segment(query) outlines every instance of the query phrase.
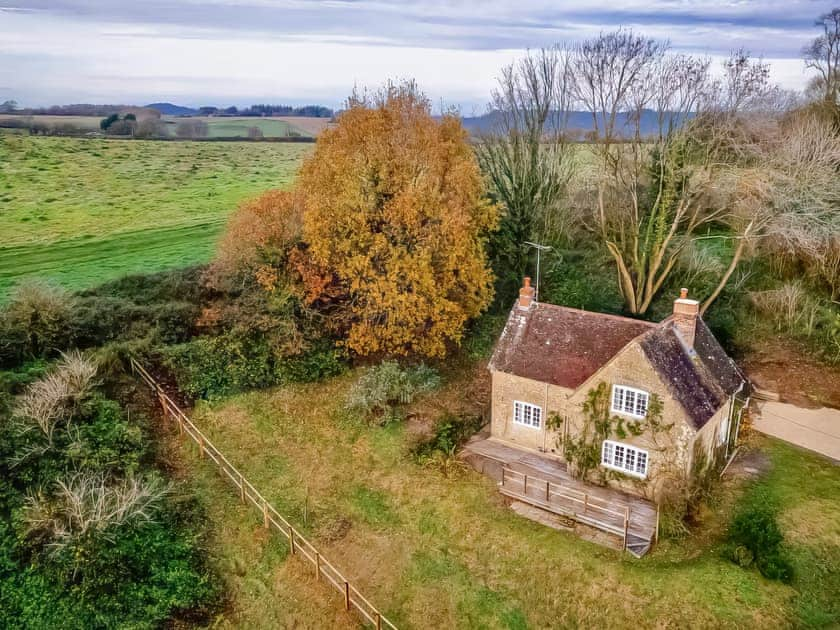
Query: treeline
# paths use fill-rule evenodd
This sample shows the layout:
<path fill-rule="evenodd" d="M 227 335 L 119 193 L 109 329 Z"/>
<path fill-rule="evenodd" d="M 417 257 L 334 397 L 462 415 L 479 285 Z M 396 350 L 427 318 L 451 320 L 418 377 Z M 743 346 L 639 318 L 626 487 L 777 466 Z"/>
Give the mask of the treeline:
<path fill-rule="evenodd" d="M 203 106 L 198 109 L 198 115 L 210 115 L 255 117 L 264 116 L 290 116 L 330 118 L 334 115 L 333 109 L 318 105 L 309 105 L 298 107 L 285 105 L 257 104 L 240 109 L 235 106 L 224 108 L 212 106 Z"/>
<path fill-rule="evenodd" d="M 47 107 L 37 108 L 19 108 L 15 107 L 7 108 L 1 113 L 12 113 L 20 115 L 39 115 L 62 116 L 96 116 L 105 117 L 118 112 L 140 110 L 145 108 L 132 105 L 108 104 L 96 105 L 98 104 L 70 104 L 68 105 L 55 105 Z"/>

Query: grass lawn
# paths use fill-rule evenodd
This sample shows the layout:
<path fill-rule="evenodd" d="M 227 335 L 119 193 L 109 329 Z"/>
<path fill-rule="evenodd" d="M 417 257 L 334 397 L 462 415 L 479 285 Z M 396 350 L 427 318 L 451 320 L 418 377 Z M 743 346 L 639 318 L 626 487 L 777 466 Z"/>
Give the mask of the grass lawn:
<path fill-rule="evenodd" d="M 796 625 L 830 625 L 840 621 L 840 467 L 776 442 L 762 443 L 774 465 L 770 473 L 747 492 L 762 491 L 772 495 L 782 508 L 781 517 L 797 573 L 793 587 L 766 580 L 753 570 L 743 570 L 720 556 L 721 537 L 734 500 L 743 493 L 743 482 L 727 484 L 719 504 L 709 511 L 703 535 L 681 543 L 663 542 L 642 561 L 582 540 L 572 534 L 555 531 L 512 514 L 490 480 L 470 471 L 451 479 L 415 464 L 408 452 L 416 422 L 373 428 L 345 416 L 340 405 L 356 375 L 352 373 L 323 383 L 292 386 L 242 395 L 214 405 L 202 405 L 193 413 L 198 425 L 279 509 L 316 541 L 333 562 L 355 581 L 362 592 L 400 627 L 476 627 L 499 628 L 579 627 L 774 627 Z M 357 619 L 343 616 L 339 595 L 314 582 L 306 564 L 286 558 L 285 540 L 265 535 L 258 515 L 239 506 L 235 491 L 226 485 L 209 464 L 200 463 L 195 448 L 182 446 L 181 460 L 209 507 L 214 528 L 213 554 L 229 582 L 233 603 L 220 621 L 220 627 L 312 627 L 356 625 Z M 421 415 L 431 419 L 464 393 L 463 383 L 451 383 L 425 403 Z"/>
<path fill-rule="evenodd" d="M 28 277 L 45 277 L 72 289 L 87 287 L 129 273 L 149 272 L 208 261 L 228 214 L 244 199 L 269 188 L 289 186 L 304 156 L 313 149 L 310 145 L 262 143 L 195 143 L 61 138 L 0 134 L 0 300 L 14 283 Z"/>

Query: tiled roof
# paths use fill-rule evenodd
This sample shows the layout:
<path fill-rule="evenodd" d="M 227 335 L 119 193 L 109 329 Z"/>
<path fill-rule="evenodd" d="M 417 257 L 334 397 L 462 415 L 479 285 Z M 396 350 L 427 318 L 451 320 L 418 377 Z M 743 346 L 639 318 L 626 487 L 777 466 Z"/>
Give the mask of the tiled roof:
<path fill-rule="evenodd" d="M 576 388 L 605 364 L 635 337 L 654 328 L 657 324 L 621 317 L 540 303 L 525 311 L 514 306 L 490 362 L 492 369 L 572 389 Z"/>

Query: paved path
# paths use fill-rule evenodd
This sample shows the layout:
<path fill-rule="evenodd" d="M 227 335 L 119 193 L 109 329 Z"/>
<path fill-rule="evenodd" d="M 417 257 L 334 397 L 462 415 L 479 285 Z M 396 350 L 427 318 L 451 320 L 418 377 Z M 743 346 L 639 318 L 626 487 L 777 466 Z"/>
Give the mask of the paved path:
<path fill-rule="evenodd" d="M 793 444 L 822 454 L 840 462 L 840 410 L 827 408 L 807 409 L 784 403 L 767 401 L 760 403 L 760 417 L 754 420 L 754 429 Z"/>

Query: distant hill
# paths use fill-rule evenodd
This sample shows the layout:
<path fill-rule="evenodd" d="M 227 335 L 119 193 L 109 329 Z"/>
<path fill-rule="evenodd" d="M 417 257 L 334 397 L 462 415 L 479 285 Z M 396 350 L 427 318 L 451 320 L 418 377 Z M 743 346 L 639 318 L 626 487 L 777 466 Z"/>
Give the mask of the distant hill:
<path fill-rule="evenodd" d="M 147 108 L 155 109 L 161 113 L 161 115 L 176 116 L 189 116 L 198 114 L 199 110 L 187 107 L 181 106 L 166 102 L 162 103 L 154 103 L 144 106 Z"/>
<path fill-rule="evenodd" d="M 474 135 L 493 131 L 499 121 L 500 114 L 496 112 L 489 112 L 481 116 L 462 118 L 462 123 L 469 132 Z M 577 131 L 582 135 L 594 130 L 595 126 L 592 113 L 585 111 L 573 111 L 568 113 L 567 128 L 571 132 Z M 645 136 L 657 133 L 659 129 L 659 125 L 656 112 L 652 110 L 643 110 L 641 116 L 641 134 Z M 624 130 L 627 136 L 635 132 L 635 125 L 631 123 L 630 114 L 626 112 L 617 114 L 616 127 L 620 130 Z M 675 123 L 680 124 L 692 115 L 679 114 L 675 112 L 666 115 L 672 117 Z"/>

